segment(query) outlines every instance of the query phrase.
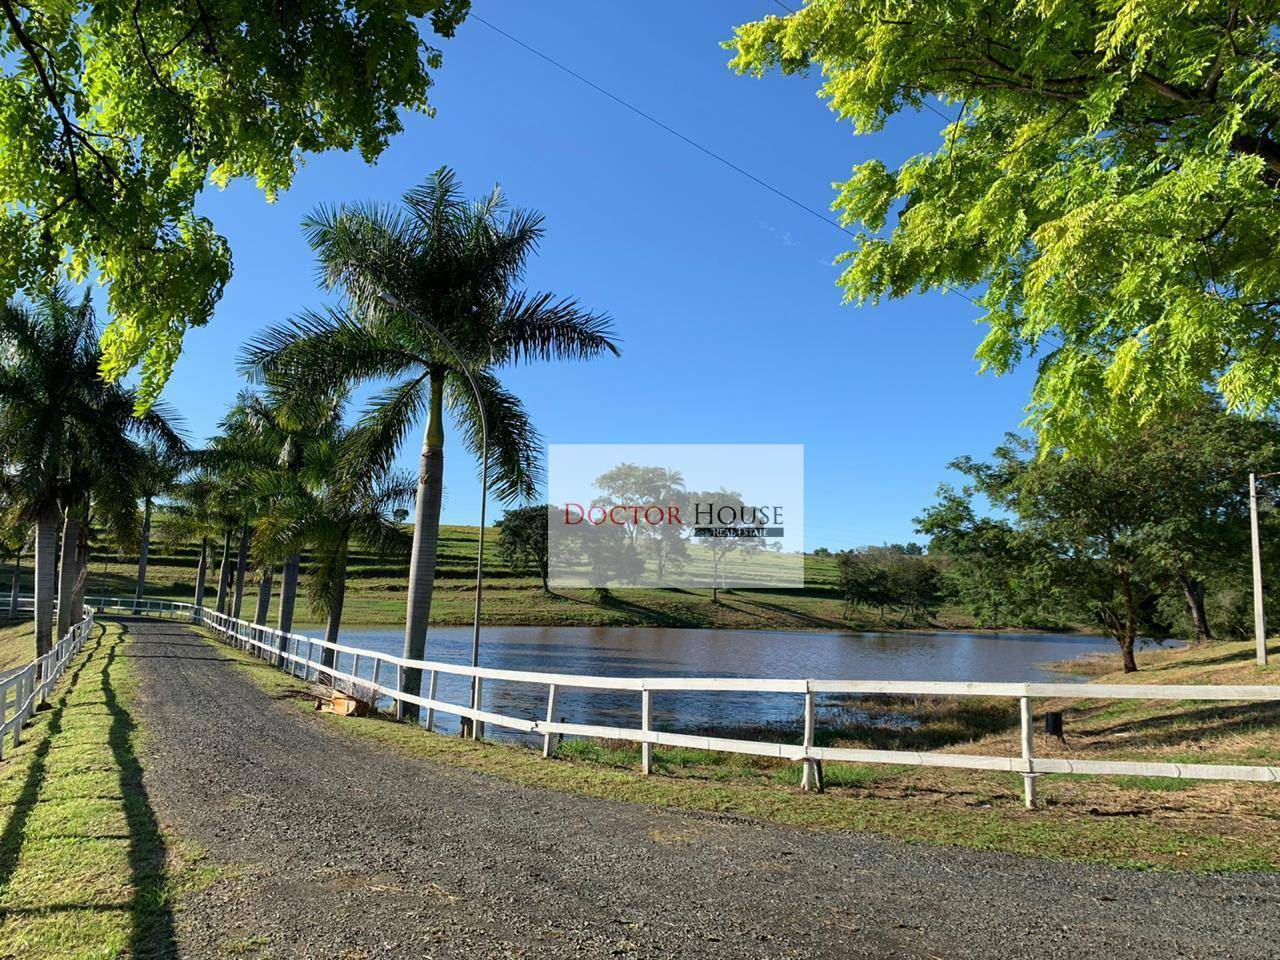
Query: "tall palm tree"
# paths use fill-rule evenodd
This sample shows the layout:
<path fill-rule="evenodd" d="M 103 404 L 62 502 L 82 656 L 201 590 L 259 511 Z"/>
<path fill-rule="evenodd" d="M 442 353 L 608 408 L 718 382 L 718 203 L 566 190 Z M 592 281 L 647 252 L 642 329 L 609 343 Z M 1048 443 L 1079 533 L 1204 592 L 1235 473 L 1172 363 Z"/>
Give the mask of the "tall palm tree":
<path fill-rule="evenodd" d="M 37 656 L 52 648 L 57 528 L 63 518 L 64 543 L 73 545 L 68 555 L 74 558 L 89 491 L 100 483 L 106 488 L 113 479 L 132 476 L 137 464 L 136 436 L 177 443 L 179 437 L 161 410 L 153 410 L 141 418 L 133 417 L 134 391 L 102 380 L 98 373 L 101 354 L 93 310 L 87 295 L 78 304 L 70 301 L 64 288 L 54 287 L 28 303 L 13 301 L 0 306 L 0 486 L 16 505 L 15 519 L 35 527 L 35 643 Z M 71 614 L 70 603 L 63 604 L 65 614 Z M 75 580 L 68 576 L 63 583 L 73 585 Z"/>
<path fill-rule="evenodd" d="M 138 556 L 138 566 L 134 610 L 136 614 L 145 595 L 152 526 L 152 514 L 156 500 L 172 492 L 181 476 L 191 466 L 191 460 L 185 444 L 177 446 L 150 441 L 143 445 L 141 468 L 134 478 L 136 493 L 143 501 L 143 507 Z"/>
<path fill-rule="evenodd" d="M 415 484 L 411 476 L 392 473 L 383 465 L 345 455 L 351 448 L 362 449 L 358 430 L 338 428 L 331 437 L 312 438 L 304 444 L 295 468 L 262 475 L 258 485 L 266 506 L 255 530 L 255 549 L 267 554 L 295 551 L 301 543 L 307 546 L 310 559 L 307 584 L 309 604 L 313 612 L 326 618 L 325 641 L 337 643 L 345 600 L 346 571 L 351 543 L 354 539 L 380 556 L 407 555 L 411 541 L 394 517 L 414 496 Z M 335 657 L 331 648 L 322 652 L 322 667 L 333 667 Z"/>
<path fill-rule="evenodd" d="M 216 478 L 210 472 L 202 469 L 176 484 L 166 510 L 161 517 L 161 536 L 171 544 L 188 543 L 197 539 L 200 545 L 193 599 L 193 605 L 203 607 L 206 593 L 209 547 L 228 526 L 228 520 L 221 506 Z M 199 461 L 200 455 L 198 451 L 192 455 L 194 461 Z"/>
<path fill-rule="evenodd" d="M 267 331 L 244 348 L 241 367 L 254 379 L 290 385 L 290 398 L 309 398 L 335 386 L 380 380 L 394 381 L 372 399 L 360 422 L 359 458 L 389 465 L 408 431 L 425 416 L 426 425 L 417 481 L 404 648 L 406 658 L 423 658 L 434 584 L 443 478 L 446 404 L 467 448 L 478 450 L 481 414 L 465 376 L 470 371 L 482 393 L 489 429 L 489 482 L 501 500 L 534 497 L 540 477 L 540 442 L 519 399 L 503 387 L 495 371 L 521 361 L 589 358 L 619 351 L 607 317 L 582 310 L 575 300 L 522 290 L 524 271 L 543 234 L 541 214 L 508 207 L 499 188 L 471 203 L 464 198 L 454 173 L 442 167 L 394 208 L 369 204 L 316 209 L 303 223 L 327 287 L 342 294 L 340 304 L 324 313 L 309 312 Z M 405 670 L 401 689 L 419 695 L 421 672 Z M 401 703 L 400 716 L 416 720 L 417 707 Z M 458 352 L 458 358 L 440 336 L 441 332 Z"/>

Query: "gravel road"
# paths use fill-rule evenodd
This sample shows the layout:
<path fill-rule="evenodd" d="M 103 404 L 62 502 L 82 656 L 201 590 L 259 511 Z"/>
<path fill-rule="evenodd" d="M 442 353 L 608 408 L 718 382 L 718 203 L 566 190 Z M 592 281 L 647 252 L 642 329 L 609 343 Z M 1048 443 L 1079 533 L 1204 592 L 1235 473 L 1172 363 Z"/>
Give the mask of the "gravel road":
<path fill-rule="evenodd" d="M 259 691 L 214 648 L 177 623 L 125 620 L 142 687 L 134 711 L 144 733 L 142 758 L 151 802 L 162 825 L 207 847 L 211 862 L 228 867 L 225 879 L 183 899 L 158 957 L 493 958 L 1030 958 L 1280 958 L 1280 879 L 1259 875 L 1203 876 L 1131 872 L 896 842 L 860 834 L 812 832 L 711 815 L 695 815 L 563 795 L 387 753 L 336 732 Z"/>

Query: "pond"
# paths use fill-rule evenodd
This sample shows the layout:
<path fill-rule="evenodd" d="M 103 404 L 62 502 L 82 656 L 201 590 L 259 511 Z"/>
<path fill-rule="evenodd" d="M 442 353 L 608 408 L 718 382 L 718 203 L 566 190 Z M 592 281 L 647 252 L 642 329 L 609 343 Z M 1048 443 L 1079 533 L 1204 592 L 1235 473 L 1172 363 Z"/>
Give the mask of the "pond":
<path fill-rule="evenodd" d="M 484 627 L 482 633 L 480 665 L 515 670 L 621 676 L 696 676 L 892 680 L 1016 681 L 1076 681 L 1084 677 L 1048 668 L 1045 664 L 1117 649 L 1110 638 L 1075 634 L 931 632 L 819 632 L 610 627 Z M 653 694 L 653 724 L 660 729 L 681 730 L 792 723 L 801 715 L 802 697 L 790 694 L 663 692 Z M 557 698 L 557 717 L 573 722 L 638 726 L 640 696 L 633 692 L 562 690 Z M 521 683 L 487 681 L 483 688 L 485 708 L 529 719 L 545 718 L 547 687 Z M 471 627 L 433 627 L 428 636 L 426 659 L 463 664 L 470 660 Z M 352 627 L 341 631 L 342 643 L 399 655 L 403 642 L 402 627 Z M 441 674 L 437 698 L 458 703 L 468 702 L 468 679 Z M 457 730 L 457 717 L 437 716 L 439 730 Z M 305 628 L 307 635 L 322 636 L 321 628 Z"/>

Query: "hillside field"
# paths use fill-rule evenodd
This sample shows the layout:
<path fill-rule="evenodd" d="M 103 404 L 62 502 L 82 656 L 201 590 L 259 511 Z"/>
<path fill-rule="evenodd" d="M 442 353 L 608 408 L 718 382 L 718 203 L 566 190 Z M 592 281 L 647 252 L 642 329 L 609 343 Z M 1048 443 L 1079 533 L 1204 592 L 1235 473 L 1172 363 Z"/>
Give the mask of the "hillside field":
<path fill-rule="evenodd" d="M 855 610 L 849 620 L 842 620 L 843 604 L 837 586 L 836 558 L 806 556 L 806 587 L 801 590 L 721 590 L 719 604 L 713 604 L 710 590 L 624 589 L 601 601 L 591 590 L 575 589 L 544 593 L 536 577 L 511 572 L 498 555 L 496 528 L 486 534 L 484 622 L 495 625 L 637 625 L 750 629 L 972 629 L 973 622 L 960 608 L 945 608 L 929 623 L 905 621 L 896 611 Z M 352 553 L 343 623 L 355 625 L 391 625 L 403 622 L 408 570 L 408 560 L 385 560 L 355 548 Z M 442 530 L 431 622 L 445 625 L 470 623 L 472 615 L 477 527 L 445 526 Z M 147 597 L 189 601 L 193 598 L 199 544 L 172 544 L 154 540 L 149 561 Z M 88 587 L 88 595 L 131 596 L 135 589 L 137 557 L 98 547 L 94 552 Z M 305 556 L 302 594 L 296 619 L 298 625 L 321 622 L 323 617 L 308 608 L 305 595 Z M 257 595 L 257 575 L 249 571 L 242 614 L 252 618 Z M 211 606 L 222 544 L 211 545 L 207 590 Z M 270 617 L 275 619 L 280 581 L 277 570 Z M 24 594 L 30 591 L 30 558 L 24 558 Z"/>

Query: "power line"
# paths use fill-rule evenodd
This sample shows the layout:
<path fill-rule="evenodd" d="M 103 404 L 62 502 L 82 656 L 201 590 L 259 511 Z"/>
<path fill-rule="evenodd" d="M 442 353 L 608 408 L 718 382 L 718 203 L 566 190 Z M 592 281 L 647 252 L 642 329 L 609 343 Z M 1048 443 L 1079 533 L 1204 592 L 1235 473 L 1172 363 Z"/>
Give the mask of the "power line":
<path fill-rule="evenodd" d="M 471 12 L 468 18 L 479 22 L 534 55 L 581 82 L 637 115 L 779 197 L 850 236 L 855 234 L 833 218 L 813 208 L 746 170 L 725 157 L 673 128 L 654 116 L 509 33 Z"/>
<path fill-rule="evenodd" d="M 849 236 L 856 236 L 853 232 L 833 218 L 811 207 L 782 190 L 757 176 L 710 148 L 687 136 L 646 111 L 596 83 L 587 77 L 494 24 L 472 12 L 468 16 L 468 20 L 475 20 L 535 56 L 582 83 L 631 112 L 777 196 Z M 976 301 L 961 290 L 950 288 L 971 303 L 976 305 Z M 926 101 L 926 106 L 945 120 L 949 119 Z M 778 0 L 774 0 L 777 5 L 790 13 L 795 13 Z"/>

